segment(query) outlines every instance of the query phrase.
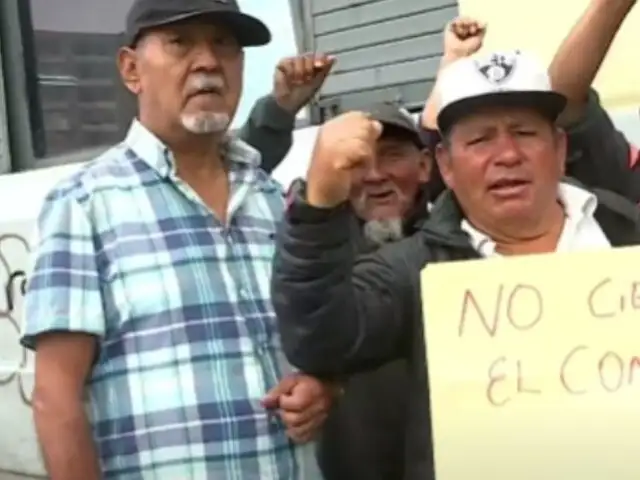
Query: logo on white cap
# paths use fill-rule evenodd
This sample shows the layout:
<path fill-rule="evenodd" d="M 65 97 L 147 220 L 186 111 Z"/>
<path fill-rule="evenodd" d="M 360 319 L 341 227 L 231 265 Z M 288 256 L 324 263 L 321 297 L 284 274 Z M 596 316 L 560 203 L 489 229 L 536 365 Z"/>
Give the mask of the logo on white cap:
<path fill-rule="evenodd" d="M 441 72 L 439 84 L 442 109 L 451 104 L 464 99 L 504 92 L 551 92 L 551 85 L 547 70 L 544 66 L 535 56 L 516 50 L 504 52 L 494 52 L 487 55 L 478 54 L 455 61 Z"/>
<path fill-rule="evenodd" d="M 519 51 L 504 53 L 495 53 L 480 59 L 474 59 L 475 64 L 479 72 L 490 82 L 494 84 L 498 84 L 508 80 L 516 67 L 517 57 L 519 55 Z"/>

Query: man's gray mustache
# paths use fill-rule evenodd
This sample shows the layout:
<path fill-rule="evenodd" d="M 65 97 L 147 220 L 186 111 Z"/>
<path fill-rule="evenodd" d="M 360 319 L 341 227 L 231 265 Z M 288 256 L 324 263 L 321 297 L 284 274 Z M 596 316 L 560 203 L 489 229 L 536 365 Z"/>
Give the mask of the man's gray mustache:
<path fill-rule="evenodd" d="M 221 91 L 225 86 L 224 79 L 218 76 L 200 76 L 196 77 L 192 77 L 188 82 L 187 86 L 188 96 L 194 95 L 203 91 L 213 90 L 216 91 Z"/>

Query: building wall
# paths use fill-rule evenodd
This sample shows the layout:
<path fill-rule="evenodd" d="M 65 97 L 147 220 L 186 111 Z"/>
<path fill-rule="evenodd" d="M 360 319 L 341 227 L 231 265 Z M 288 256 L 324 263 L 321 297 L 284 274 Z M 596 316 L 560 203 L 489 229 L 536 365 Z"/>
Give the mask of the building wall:
<path fill-rule="evenodd" d="M 447 22 L 457 15 L 457 2 L 453 0 L 365 0 L 361 1 L 345 0 L 291 0 L 292 10 L 299 23 L 297 30 L 299 49 L 303 51 L 318 51 L 338 56 L 338 62 L 331 76 L 323 88 L 318 104 L 327 116 L 333 112 L 361 107 L 374 101 L 384 100 L 397 101 L 410 108 L 421 106 L 436 74 L 442 49 L 442 31 Z"/>

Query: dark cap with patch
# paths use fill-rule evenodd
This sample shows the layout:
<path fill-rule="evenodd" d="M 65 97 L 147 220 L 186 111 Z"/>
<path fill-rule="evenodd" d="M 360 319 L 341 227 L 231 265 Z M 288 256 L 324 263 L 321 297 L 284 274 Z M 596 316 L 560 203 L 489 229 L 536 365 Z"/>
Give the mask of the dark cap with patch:
<path fill-rule="evenodd" d="M 267 26 L 259 19 L 241 12 L 236 0 L 135 0 L 127 16 L 126 23 L 126 44 L 132 47 L 146 30 L 198 17 L 210 18 L 212 22 L 218 23 L 225 26 L 238 40 L 241 46 L 258 46 L 268 44 L 271 39 L 271 34 Z"/>
<path fill-rule="evenodd" d="M 382 102 L 373 105 L 365 110 L 371 117 L 373 119 L 378 121 L 383 124 L 383 127 L 388 126 L 403 130 L 418 137 L 418 131 L 416 123 L 413 119 L 408 111 L 390 102 Z"/>

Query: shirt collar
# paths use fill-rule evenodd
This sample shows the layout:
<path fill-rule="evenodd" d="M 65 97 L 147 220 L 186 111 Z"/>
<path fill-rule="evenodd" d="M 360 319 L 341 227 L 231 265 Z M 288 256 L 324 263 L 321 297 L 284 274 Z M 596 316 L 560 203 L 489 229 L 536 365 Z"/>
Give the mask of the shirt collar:
<path fill-rule="evenodd" d="M 560 183 L 558 190 L 558 198 L 562 205 L 567 218 L 577 222 L 587 217 L 593 217 L 598 205 L 597 197 L 592 193 L 581 188 L 567 183 Z M 478 230 L 464 218 L 461 223 L 462 230 L 468 234 L 472 245 L 474 249 L 482 254 L 487 255 L 493 254 L 495 249 L 495 245 L 491 238 L 484 233 Z"/>
<path fill-rule="evenodd" d="M 135 155 L 146 163 L 163 177 L 167 177 L 175 173 L 175 164 L 173 155 L 167 146 L 147 128 L 134 118 L 124 142 Z M 225 161 L 235 164 L 242 164 L 253 169 L 259 167 L 261 163 L 261 156 L 259 152 L 248 144 L 235 136 L 230 136 L 224 148 L 224 155 Z"/>

